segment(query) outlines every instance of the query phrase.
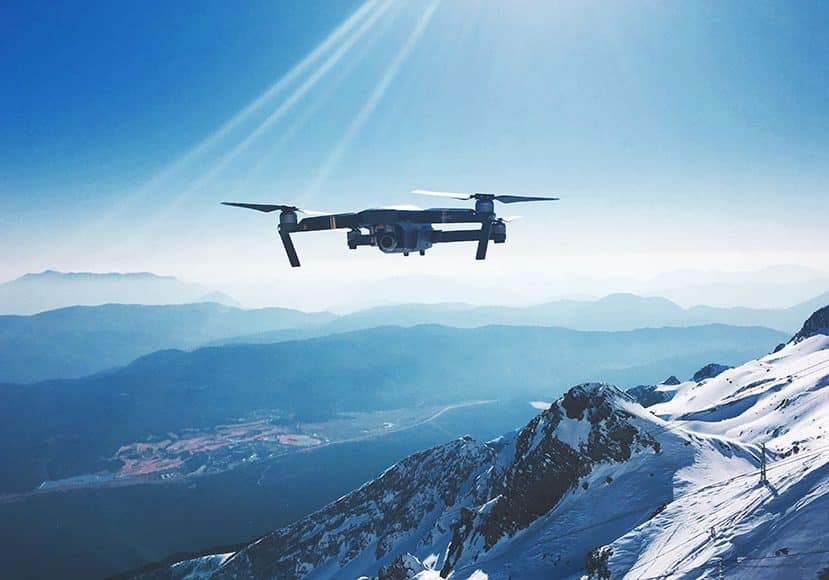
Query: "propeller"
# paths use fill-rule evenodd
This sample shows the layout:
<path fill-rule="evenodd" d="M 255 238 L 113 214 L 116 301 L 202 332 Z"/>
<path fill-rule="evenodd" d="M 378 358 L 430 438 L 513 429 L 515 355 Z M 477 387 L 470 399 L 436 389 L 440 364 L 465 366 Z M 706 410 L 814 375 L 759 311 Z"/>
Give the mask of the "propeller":
<path fill-rule="evenodd" d="M 449 192 L 436 191 L 419 189 L 413 189 L 411 193 L 441 197 L 445 197 L 462 200 L 469 200 L 473 199 L 482 200 L 489 200 L 493 199 L 505 203 L 511 203 L 537 201 L 556 201 L 561 198 L 555 197 L 527 196 L 509 195 L 500 195 L 485 193 L 471 193 Z"/>
<path fill-rule="evenodd" d="M 276 204 L 263 204 L 236 202 L 220 202 L 224 205 L 245 208 L 267 213 L 279 210 L 285 212 L 298 212 L 303 214 L 316 216 L 321 215 L 330 215 L 329 212 L 301 209 L 295 206 Z"/>
<path fill-rule="evenodd" d="M 300 262 L 295 247 L 289 234 L 297 228 L 297 219 L 295 213 L 297 212 L 309 215 L 328 215 L 324 212 L 320 212 L 309 210 L 303 210 L 294 206 L 279 204 L 261 204 L 241 202 L 220 202 L 224 205 L 245 208 L 267 213 L 276 211 L 280 211 L 279 225 L 278 232 L 291 266 L 296 267 L 300 267 Z"/>

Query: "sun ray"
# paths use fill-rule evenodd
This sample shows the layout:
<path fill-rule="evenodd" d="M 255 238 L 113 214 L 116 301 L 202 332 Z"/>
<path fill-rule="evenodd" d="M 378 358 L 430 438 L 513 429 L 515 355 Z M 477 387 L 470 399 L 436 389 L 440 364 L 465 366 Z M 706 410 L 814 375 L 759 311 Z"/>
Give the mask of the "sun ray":
<path fill-rule="evenodd" d="M 376 8 L 338 48 L 328 55 L 319 67 L 284 99 L 261 123 L 216 162 L 211 168 L 182 191 L 174 194 L 167 199 L 163 206 L 146 218 L 132 232 L 136 235 L 146 235 L 162 221 L 176 210 L 195 193 L 208 185 L 233 161 L 257 139 L 295 107 L 342 59 L 388 10 L 394 4 L 391 0 L 387 0 Z M 123 245 L 116 245 L 111 251 L 123 250 Z"/>
<path fill-rule="evenodd" d="M 217 145 L 234 130 L 273 100 L 329 53 L 344 39 L 349 40 L 348 34 L 356 34 L 360 24 L 376 20 L 376 9 L 382 0 L 367 0 L 308 54 L 248 105 L 234 115 L 211 134 L 137 188 L 118 197 L 115 203 L 92 220 L 86 222 L 67 243 L 80 248 L 93 233 L 104 227 L 116 217 L 127 213 L 147 195 L 157 191 L 165 181 L 182 172 L 189 164 L 198 159 Z M 143 203 L 141 208 L 132 209 L 144 211 Z"/>
<path fill-rule="evenodd" d="M 365 35 L 393 3 L 388 0 L 362 23 L 352 36 L 347 39 L 337 50 L 327 57 L 321 66 L 317 69 L 306 79 L 273 111 L 252 131 L 219 160 L 214 166 L 187 189 L 168 202 L 167 209 L 171 210 L 191 195 L 206 185 L 255 141 L 296 106 L 354 46 Z"/>
<path fill-rule="evenodd" d="M 404 62 L 416 46 L 429 23 L 441 0 L 433 0 L 418 20 L 404 44 L 389 65 L 359 112 L 349 126 L 340 140 L 325 160 L 300 201 L 304 204 L 309 197 L 317 193 L 319 189 L 341 158 L 354 138 L 359 132 L 373 113 L 397 75 Z"/>

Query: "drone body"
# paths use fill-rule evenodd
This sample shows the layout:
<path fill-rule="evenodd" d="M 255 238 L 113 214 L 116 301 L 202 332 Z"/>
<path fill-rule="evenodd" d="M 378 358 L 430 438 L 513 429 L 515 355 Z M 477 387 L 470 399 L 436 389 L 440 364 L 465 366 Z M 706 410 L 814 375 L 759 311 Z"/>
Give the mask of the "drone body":
<path fill-rule="evenodd" d="M 559 198 L 482 194 L 460 194 L 414 190 L 415 193 L 476 200 L 475 209 L 449 208 L 420 209 L 398 208 L 370 209 L 352 213 L 312 215 L 299 220 L 297 213 L 314 214 L 293 206 L 234 202 L 223 202 L 223 204 L 266 212 L 280 211 L 278 230 L 291 266 L 299 267 L 300 263 L 291 238 L 291 233 L 340 229 L 348 229 L 347 240 L 349 249 L 355 249 L 361 246 L 375 246 L 385 253 L 401 253 L 405 256 L 414 251 L 424 255 L 426 250 L 438 243 L 469 241 L 477 242 L 476 260 L 485 260 L 489 240 L 497 244 L 506 242 L 506 224 L 509 219 L 495 216 L 494 201 L 509 203 L 529 201 L 553 201 Z M 480 224 L 479 228 L 463 230 L 445 230 L 435 229 L 434 224 Z"/>

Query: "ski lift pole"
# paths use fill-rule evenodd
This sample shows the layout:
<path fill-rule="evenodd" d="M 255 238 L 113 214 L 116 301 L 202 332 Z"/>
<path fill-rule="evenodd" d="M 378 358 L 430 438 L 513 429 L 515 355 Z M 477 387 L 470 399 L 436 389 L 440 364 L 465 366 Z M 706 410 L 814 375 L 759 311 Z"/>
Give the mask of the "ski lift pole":
<path fill-rule="evenodd" d="M 761 484 L 767 484 L 766 469 L 766 450 L 765 445 L 763 442 L 761 445 L 761 459 L 760 480 Z"/>

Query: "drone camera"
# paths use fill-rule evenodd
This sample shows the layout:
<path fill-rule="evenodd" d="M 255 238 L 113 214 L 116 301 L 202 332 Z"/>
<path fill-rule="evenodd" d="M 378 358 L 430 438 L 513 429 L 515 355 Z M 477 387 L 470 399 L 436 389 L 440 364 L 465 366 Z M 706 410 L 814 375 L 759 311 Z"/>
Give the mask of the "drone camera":
<path fill-rule="evenodd" d="M 378 235 L 377 241 L 378 245 L 382 251 L 386 252 L 390 252 L 396 249 L 398 242 L 397 237 L 393 231 L 386 231 Z"/>

